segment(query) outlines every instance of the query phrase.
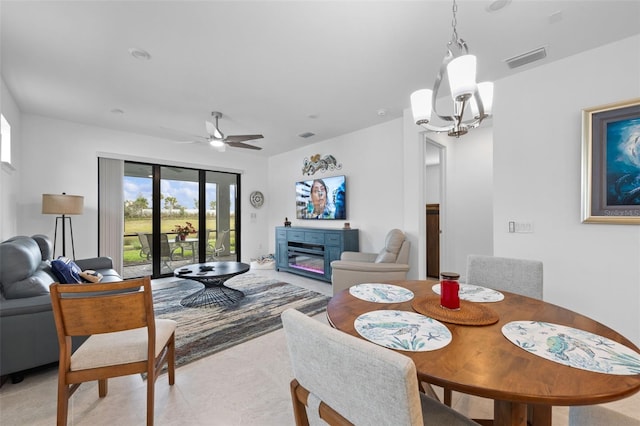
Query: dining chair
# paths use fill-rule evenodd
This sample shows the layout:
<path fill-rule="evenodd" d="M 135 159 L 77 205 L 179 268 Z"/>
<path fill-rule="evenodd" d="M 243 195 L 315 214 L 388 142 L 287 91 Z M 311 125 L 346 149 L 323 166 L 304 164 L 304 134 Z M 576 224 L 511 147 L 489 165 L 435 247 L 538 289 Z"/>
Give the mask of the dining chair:
<path fill-rule="evenodd" d="M 392 425 L 396 426 L 413 425 L 473 425 L 477 424 L 436 400 L 419 392 L 416 367 L 410 358 L 392 350 L 384 348 L 334 329 L 293 309 L 288 309 L 281 315 L 294 376 L 290 388 L 296 425 L 306 426 L 321 419 L 331 425 Z"/>
<path fill-rule="evenodd" d="M 543 296 L 543 263 L 540 261 L 480 255 L 469 255 L 467 259 L 466 284 L 476 285 L 493 289 L 506 291 L 542 300 Z M 444 387 L 443 402 L 449 407 L 452 403 L 452 390 Z"/>
<path fill-rule="evenodd" d="M 155 382 L 164 364 L 168 365 L 168 381 L 171 386 L 175 381 L 175 336 L 176 322 L 168 319 L 154 319 L 150 277 L 143 278 L 102 284 L 51 284 L 50 292 L 59 345 L 57 426 L 67 425 L 69 399 L 83 382 L 98 380 L 99 397 L 106 397 L 108 389 L 107 382 L 109 378 L 146 372 L 147 390 L 147 426 L 154 425 L 154 392 Z M 72 353 L 72 340 L 73 336 L 90 336 L 76 351 Z"/>
<path fill-rule="evenodd" d="M 216 236 L 215 245 L 211 245 L 209 242 L 209 234 L 210 230 L 207 230 L 207 261 L 212 261 L 217 260 L 217 257 L 225 251 L 226 247 L 224 243 L 226 238 L 230 231 L 231 230 L 223 230 Z"/>
<path fill-rule="evenodd" d="M 572 406 L 569 410 L 569 426 L 603 426 L 607 425 L 624 426 L 640 426 L 640 417 L 633 418 L 605 407 L 594 405 L 589 406 Z"/>

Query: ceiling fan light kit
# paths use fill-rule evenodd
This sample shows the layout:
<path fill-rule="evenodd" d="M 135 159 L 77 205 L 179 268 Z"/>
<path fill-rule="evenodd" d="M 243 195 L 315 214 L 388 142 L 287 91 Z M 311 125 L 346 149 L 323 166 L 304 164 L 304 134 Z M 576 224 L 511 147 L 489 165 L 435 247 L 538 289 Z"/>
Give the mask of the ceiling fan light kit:
<path fill-rule="evenodd" d="M 478 127 L 484 119 L 492 115 L 493 91 L 493 83 L 489 82 L 476 83 L 476 57 L 469 54 L 466 42 L 457 35 L 456 22 L 457 3 L 453 0 L 452 38 L 447 45 L 447 53 L 444 57 L 432 89 L 421 89 L 411 94 L 411 103 L 414 120 L 417 124 L 430 131 L 439 133 L 446 132 L 450 136 L 458 137 L 467 133 L 469 129 Z M 442 115 L 437 112 L 436 105 L 439 89 L 446 71 L 453 103 L 453 116 Z M 432 117 L 434 113 L 442 121 L 448 124 L 440 126 L 432 124 Z M 452 47 L 457 48 L 457 53 L 453 52 Z"/>

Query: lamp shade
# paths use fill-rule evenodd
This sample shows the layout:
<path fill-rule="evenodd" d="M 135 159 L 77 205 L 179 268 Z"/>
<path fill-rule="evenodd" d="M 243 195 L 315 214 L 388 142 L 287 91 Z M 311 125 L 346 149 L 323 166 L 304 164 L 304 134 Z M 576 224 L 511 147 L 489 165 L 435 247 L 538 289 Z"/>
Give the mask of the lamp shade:
<path fill-rule="evenodd" d="M 410 98 L 411 100 L 411 104 L 414 121 L 417 124 L 430 121 L 432 110 L 432 90 L 426 89 L 422 89 L 412 93 Z"/>
<path fill-rule="evenodd" d="M 476 87 L 476 57 L 473 55 L 462 55 L 452 60 L 447 66 L 447 73 L 452 97 L 454 101 L 462 101 L 471 97 L 475 91 Z"/>
<path fill-rule="evenodd" d="M 79 215 L 83 213 L 84 196 L 61 194 L 42 194 L 42 214 L 49 214 Z"/>
<path fill-rule="evenodd" d="M 492 116 L 493 90 L 494 85 L 492 82 L 483 82 L 478 84 L 478 92 L 482 101 L 485 116 Z M 474 118 L 479 116 L 479 112 L 477 104 L 474 97 L 470 104 Z"/>

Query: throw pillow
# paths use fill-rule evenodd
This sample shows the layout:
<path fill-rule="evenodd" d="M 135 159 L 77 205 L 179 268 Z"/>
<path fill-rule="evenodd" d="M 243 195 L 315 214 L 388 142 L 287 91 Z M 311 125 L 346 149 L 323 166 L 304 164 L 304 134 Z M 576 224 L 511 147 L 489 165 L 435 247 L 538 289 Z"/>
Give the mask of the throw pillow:
<path fill-rule="evenodd" d="M 58 259 L 51 261 L 51 267 L 56 277 L 58 278 L 59 282 L 64 284 L 81 283 L 83 282 L 79 274 L 83 271 L 73 261 L 65 257 L 60 256 Z"/>
<path fill-rule="evenodd" d="M 96 271 L 92 270 L 87 270 L 80 272 L 79 276 L 87 282 L 93 283 L 97 283 L 101 281 L 103 277 L 103 275 Z"/>

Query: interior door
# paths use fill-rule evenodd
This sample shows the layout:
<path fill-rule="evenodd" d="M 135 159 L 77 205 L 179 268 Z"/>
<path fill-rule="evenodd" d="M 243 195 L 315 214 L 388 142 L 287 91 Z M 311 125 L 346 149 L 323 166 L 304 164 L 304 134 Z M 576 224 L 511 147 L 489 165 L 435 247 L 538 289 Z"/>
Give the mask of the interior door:
<path fill-rule="evenodd" d="M 438 278 L 440 273 L 440 229 L 439 204 L 426 204 L 426 211 L 426 275 L 429 277 L 433 277 Z"/>

